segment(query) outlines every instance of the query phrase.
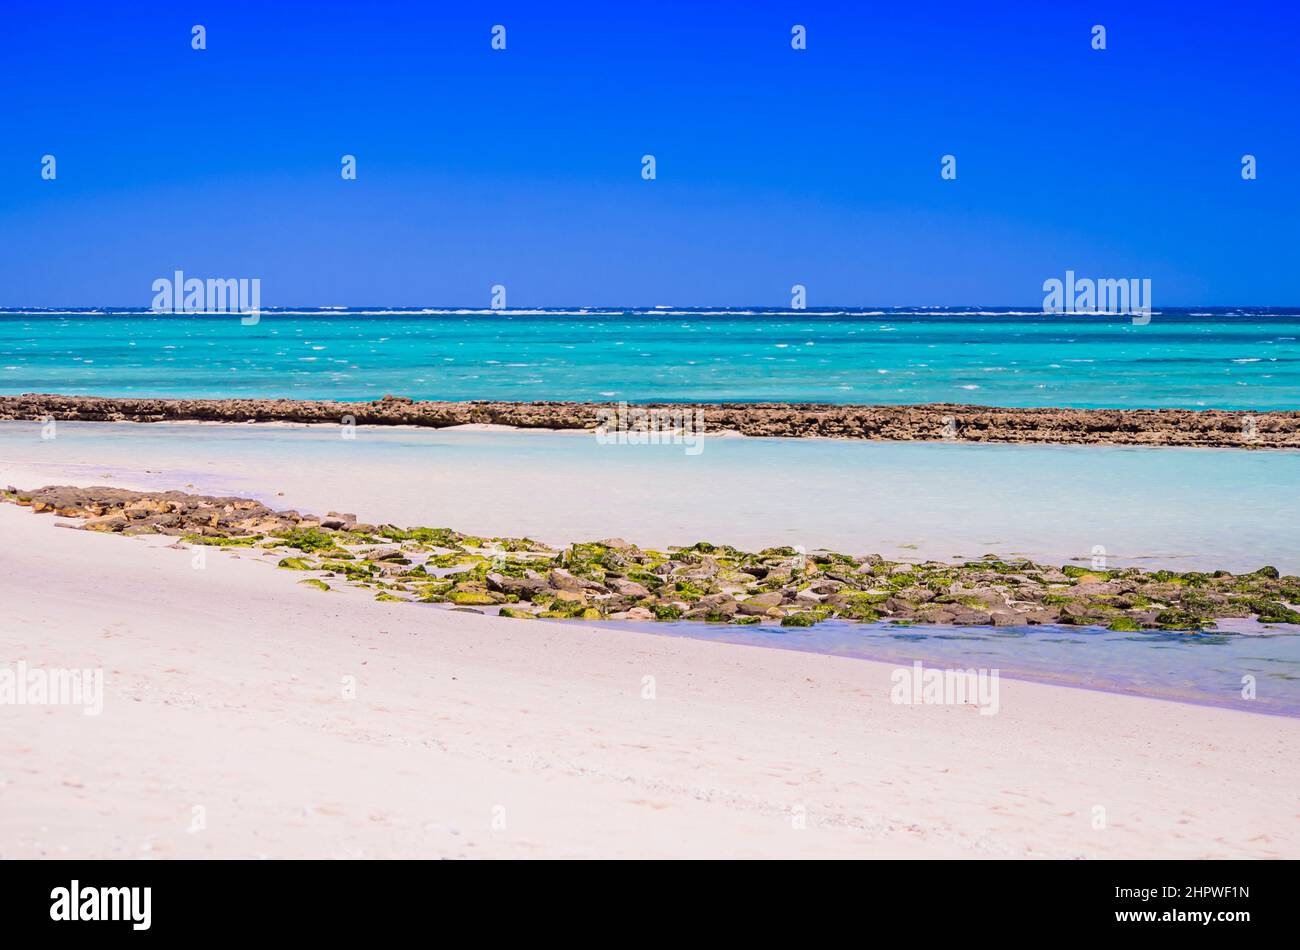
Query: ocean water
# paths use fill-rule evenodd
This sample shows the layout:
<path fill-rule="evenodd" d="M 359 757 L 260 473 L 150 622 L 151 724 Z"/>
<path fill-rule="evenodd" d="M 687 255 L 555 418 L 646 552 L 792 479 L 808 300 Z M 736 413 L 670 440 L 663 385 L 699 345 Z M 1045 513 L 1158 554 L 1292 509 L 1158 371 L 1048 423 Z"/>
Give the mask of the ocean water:
<path fill-rule="evenodd" d="M 530 536 L 556 543 L 619 536 L 653 548 L 705 540 L 756 549 L 777 544 L 885 555 L 896 560 L 973 559 L 990 552 L 1054 563 L 1089 563 L 1100 549 L 1110 564 L 1242 572 L 1270 564 L 1300 574 L 1300 452 L 1088 446 L 986 445 L 708 437 L 699 456 L 672 445 L 601 445 L 589 434 L 359 427 L 349 440 L 335 427 L 60 423 L 52 441 L 37 423 L 0 423 L 0 485 L 99 484 L 249 496 L 279 508 L 350 511 L 369 521 L 448 526 L 476 534 Z M 1012 406 L 1300 409 L 1300 315 L 1292 311 L 1157 312 L 1146 327 L 1116 318 L 964 310 L 843 312 L 272 312 L 248 328 L 234 318 L 112 313 L 0 313 L 0 393 L 52 392 L 106 395 L 368 399 L 391 393 L 427 399 L 913 402 L 943 401 Z M 1009 676 L 1300 716 L 1300 635 L 1286 628 L 1203 634 L 1120 634 L 1077 628 L 915 628 L 827 623 L 808 629 L 649 624 L 646 631 L 926 665 L 998 668 Z M 1257 700 L 1240 698 L 1243 674 L 1258 681 Z"/>
<path fill-rule="evenodd" d="M 237 317 L 165 315 L 123 311 L 39 312 L 0 311 L 0 395 L 26 392 L 167 397 L 276 397 L 364 400 L 390 393 L 424 399 L 699 401 L 810 401 L 840 403 L 950 402 L 1010 406 L 1231 408 L 1260 410 L 1300 408 L 1300 310 L 1203 309 L 1157 311 L 1145 327 L 1115 316 L 1066 316 L 1000 309 L 949 310 L 763 311 L 490 311 L 348 310 L 267 312 L 256 326 L 243 326 Z"/>

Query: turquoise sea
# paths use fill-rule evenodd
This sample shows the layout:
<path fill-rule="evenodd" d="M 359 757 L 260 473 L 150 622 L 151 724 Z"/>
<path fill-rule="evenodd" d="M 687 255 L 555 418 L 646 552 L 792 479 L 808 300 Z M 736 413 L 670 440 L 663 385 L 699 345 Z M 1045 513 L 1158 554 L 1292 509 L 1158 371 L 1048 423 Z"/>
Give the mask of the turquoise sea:
<path fill-rule="evenodd" d="M 1054 563 L 1084 563 L 1100 549 L 1116 564 L 1245 571 L 1270 563 L 1291 574 L 1300 569 L 1293 528 L 1300 516 L 1300 452 L 1059 446 L 993 446 L 719 438 L 694 457 L 673 446 L 603 446 L 579 434 L 366 429 L 345 442 L 333 427 L 60 424 L 57 440 L 43 441 L 39 423 L 0 423 L 0 480 L 32 485 L 73 481 L 239 494 L 302 510 L 356 510 L 369 518 L 564 541 L 619 535 L 659 547 L 708 539 L 751 547 L 787 544 L 913 559 L 1018 554 Z M 302 311 L 265 313 L 254 327 L 232 317 L 155 315 L 138 312 L 0 312 L 0 393 L 49 392 L 133 396 L 373 399 L 388 392 L 423 399 L 913 402 L 940 401 L 1025 406 L 1300 409 L 1300 311 L 1165 311 L 1141 327 L 1125 319 L 969 309 L 938 311 Z M 899 628 L 825 623 L 808 630 L 648 624 L 647 631 L 909 663 L 1000 668 L 1010 676 L 1300 716 L 1300 631 L 1282 626 L 1185 634 L 1119 634 L 1083 628 Z M 1241 699 L 1242 676 L 1259 681 L 1258 699 Z"/>
<path fill-rule="evenodd" d="M 699 401 L 810 401 L 840 403 L 952 402 L 1012 406 L 1233 408 L 1262 410 L 1300 408 L 1300 308 L 1165 310 L 1143 326 L 1117 316 L 1063 316 L 1004 308 L 806 311 L 746 310 L 712 311 L 677 310 L 461 311 L 377 309 L 267 311 L 253 327 L 232 316 L 157 315 L 139 311 L 0 311 L 0 393 L 44 392 L 129 396 L 371 399 L 389 393 L 424 399 Z"/>

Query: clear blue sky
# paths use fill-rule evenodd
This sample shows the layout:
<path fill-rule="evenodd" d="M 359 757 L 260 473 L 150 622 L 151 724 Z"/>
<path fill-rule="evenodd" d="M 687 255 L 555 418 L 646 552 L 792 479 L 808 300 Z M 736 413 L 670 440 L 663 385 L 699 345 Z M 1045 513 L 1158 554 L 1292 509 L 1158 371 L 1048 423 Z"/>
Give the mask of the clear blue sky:
<path fill-rule="evenodd" d="M 1294 3 L 684 3 L 173 3 L 8 3 L 0 41 L 0 306 L 149 305 L 151 281 L 180 267 L 191 277 L 261 277 L 263 305 L 487 305 L 490 285 L 506 284 L 511 305 L 788 305 L 791 284 L 806 284 L 809 305 L 1040 304 L 1042 281 L 1072 268 L 1082 276 L 1152 278 L 1155 305 L 1299 304 L 1300 218 L 1300 11 Z M 1240 179 L 1242 154 L 1258 156 L 1259 180 Z M 807 25 L 808 50 L 790 49 L 790 27 Z M 941 155 L 956 155 L 958 180 L 940 179 Z M 642 181 L 640 157 L 655 154 L 659 179 Z M 340 179 L 343 154 L 358 157 L 358 180 Z M 207 26 L 207 50 L 191 50 L 191 25 Z M 490 50 L 490 28 L 507 26 L 507 50 Z M 57 157 L 57 181 L 40 179 L 41 156 Z M 1108 50 L 1092 50 L 1090 28 L 1106 25 Z"/>

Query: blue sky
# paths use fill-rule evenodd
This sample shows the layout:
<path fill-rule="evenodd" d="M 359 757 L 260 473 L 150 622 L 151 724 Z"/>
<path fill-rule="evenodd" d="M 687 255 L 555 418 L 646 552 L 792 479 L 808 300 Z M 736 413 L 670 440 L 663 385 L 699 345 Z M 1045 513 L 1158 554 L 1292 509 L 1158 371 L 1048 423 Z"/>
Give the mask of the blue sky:
<path fill-rule="evenodd" d="M 12 5 L 0 36 L 0 306 L 150 305 L 152 281 L 177 269 L 198 277 L 261 277 L 263 305 L 487 305 L 492 284 L 506 285 L 509 305 L 788 305 L 793 283 L 808 286 L 808 305 L 1040 304 L 1042 282 L 1071 268 L 1082 276 L 1151 278 L 1155 305 L 1296 305 L 1300 242 L 1299 11 L 1293 4 L 1035 3 L 370 3 L 47 3 Z M 1241 180 L 1242 154 L 1257 155 L 1259 180 Z M 790 49 L 791 25 L 807 26 L 808 50 Z M 357 156 L 358 180 L 341 180 L 341 155 Z M 658 180 L 641 180 L 641 155 L 656 155 Z M 191 50 L 191 25 L 207 27 L 207 50 Z M 1090 48 L 1092 25 L 1107 26 L 1107 50 Z M 943 154 L 957 157 L 957 180 L 939 177 Z M 56 156 L 57 180 L 40 179 L 42 155 Z M 492 51 L 490 29 L 506 25 L 507 50 Z"/>

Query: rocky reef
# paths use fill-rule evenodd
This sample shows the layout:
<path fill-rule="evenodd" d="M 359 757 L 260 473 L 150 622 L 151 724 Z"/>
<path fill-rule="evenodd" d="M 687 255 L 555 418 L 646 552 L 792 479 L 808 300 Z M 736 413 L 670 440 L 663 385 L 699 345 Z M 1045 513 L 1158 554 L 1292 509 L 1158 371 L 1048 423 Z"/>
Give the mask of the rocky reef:
<path fill-rule="evenodd" d="M 877 556 L 776 548 L 751 553 L 704 541 L 658 552 L 616 538 L 555 548 L 529 539 L 477 537 L 449 529 L 366 524 L 349 513 L 332 512 L 322 517 L 272 509 L 255 500 L 174 492 L 139 492 L 115 488 L 54 486 L 27 491 L 9 487 L 1 497 L 35 512 L 82 520 L 81 529 L 130 535 L 162 534 L 190 544 L 245 549 L 275 561 L 279 568 L 304 574 L 301 583 L 326 592 L 339 584 L 370 588 L 378 600 L 445 604 L 511 618 L 570 618 L 594 620 L 686 620 L 734 624 L 777 623 L 805 627 L 825 619 L 922 624 L 993 625 L 1058 624 L 1097 625 L 1120 631 L 1209 629 L 1221 618 L 1253 618 L 1266 623 L 1300 623 L 1300 579 L 1267 567 L 1245 574 L 1054 567 L 992 556 L 963 563 L 900 563 Z"/>
<path fill-rule="evenodd" d="M 638 404 L 635 410 L 686 413 L 702 421 L 703 432 L 734 432 L 749 436 L 810 437 L 879 440 L 1271 448 L 1300 448 L 1300 411 L 1248 413 L 1222 410 L 1009 408 L 948 404 L 906 405 L 865 405 L 722 403 L 718 404 Z M 562 402 L 437 402 L 390 396 L 371 402 L 305 401 L 285 399 L 155 399 L 28 394 L 0 397 L 0 420 L 39 420 L 160 422 L 164 421 L 275 422 L 336 424 L 349 420 L 358 425 L 410 425 L 436 428 L 470 424 L 493 424 L 527 428 L 594 430 L 610 404 Z"/>

